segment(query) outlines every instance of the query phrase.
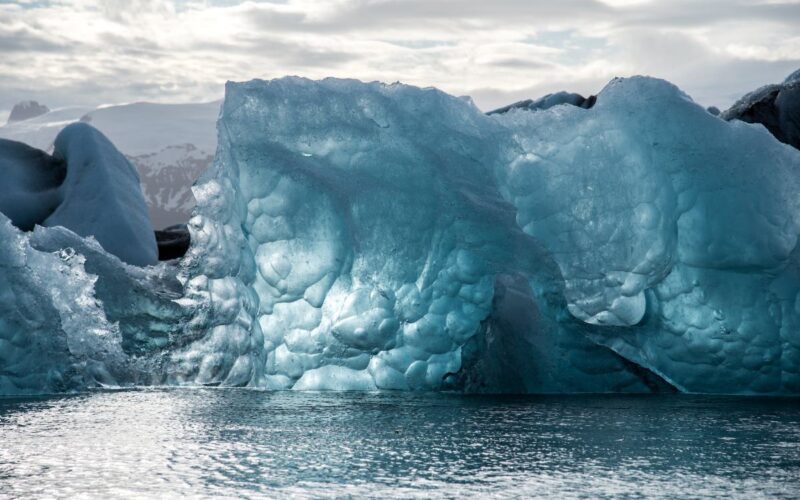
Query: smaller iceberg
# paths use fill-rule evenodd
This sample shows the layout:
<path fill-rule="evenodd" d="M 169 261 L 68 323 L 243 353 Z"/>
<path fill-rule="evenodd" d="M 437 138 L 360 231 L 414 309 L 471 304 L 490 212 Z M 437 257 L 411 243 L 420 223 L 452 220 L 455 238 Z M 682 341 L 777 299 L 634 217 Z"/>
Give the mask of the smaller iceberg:
<path fill-rule="evenodd" d="M 104 249 L 129 264 L 144 266 L 158 262 L 158 251 L 146 204 L 141 192 L 138 175 L 130 163 L 103 134 L 87 124 L 77 123 L 65 127 L 56 138 L 52 155 L 14 141 L 0 139 L 0 174 L 4 178 L 0 188 L 0 210 L 20 229 L 30 231 L 37 225 L 47 227 L 62 226 L 80 235 L 96 239 Z"/>
<path fill-rule="evenodd" d="M 800 69 L 787 77 L 783 83 L 767 85 L 745 95 L 729 109 L 719 115 L 726 120 L 739 120 L 744 122 L 761 124 L 777 139 L 800 150 Z"/>

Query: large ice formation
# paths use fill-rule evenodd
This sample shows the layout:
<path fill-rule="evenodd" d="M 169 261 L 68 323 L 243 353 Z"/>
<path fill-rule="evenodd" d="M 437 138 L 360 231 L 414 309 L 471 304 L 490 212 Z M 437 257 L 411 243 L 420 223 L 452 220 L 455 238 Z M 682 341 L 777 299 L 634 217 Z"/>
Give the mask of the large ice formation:
<path fill-rule="evenodd" d="M 138 265 L 154 264 L 157 260 L 157 249 L 154 235 L 147 213 L 147 208 L 140 189 L 138 175 L 131 165 L 104 136 L 91 126 L 79 123 L 68 126 L 56 137 L 53 156 L 17 142 L 0 139 L 0 168 L 4 181 L 0 189 L 0 210 L 19 228 L 30 231 L 36 224 L 47 227 L 63 226 L 80 235 L 93 237 L 108 251 L 128 263 Z"/>
<path fill-rule="evenodd" d="M 205 366 L 218 382 L 247 366 L 264 367 L 256 385 L 279 388 L 442 388 L 465 381 L 480 387 L 489 371 L 518 371 L 527 390 L 563 390 L 564 386 L 601 391 L 633 384 L 638 373 L 623 361 L 651 372 L 682 391 L 782 393 L 800 391 L 795 274 L 798 227 L 798 152 L 777 142 L 763 129 L 714 117 L 669 83 L 647 78 L 618 79 L 608 84 L 593 107 L 555 106 L 532 113 L 519 109 L 488 118 L 467 102 L 430 89 L 335 80 L 290 79 L 229 85 L 220 123 L 220 147 L 214 169 L 195 189 L 200 201 L 187 295 L 219 309 L 213 334 L 189 350 L 187 366 Z M 246 349 L 222 358 L 214 347 L 223 339 L 241 338 L 260 345 L 263 336 L 263 362 Z M 476 360 L 470 356 L 495 356 L 501 343 L 514 352 L 508 359 Z M 581 352 L 599 352 L 586 367 Z"/>
<path fill-rule="evenodd" d="M 95 244 L 61 228 L 40 228 L 26 235 L 6 223 L 2 250 L 18 257 L 0 260 L 0 273 L 30 295 L 5 298 L 0 316 L 0 341 L 16 345 L 14 379 L 0 372 L 4 392 L 37 386 L 45 373 L 72 374 L 67 385 L 141 383 L 236 385 L 272 389 L 371 389 L 549 392 L 679 391 L 721 393 L 800 394 L 800 197 L 800 152 L 778 141 L 761 126 L 714 117 L 668 82 L 642 77 L 612 80 L 590 107 L 558 104 L 486 116 L 468 101 L 431 89 L 332 79 L 317 81 L 293 78 L 228 84 L 218 130 L 218 150 L 213 168 L 194 187 L 199 206 L 189 224 L 193 245 L 182 261 L 143 269 L 122 264 Z M 25 265 L 42 275 L 60 273 L 72 285 L 84 283 L 78 304 L 26 280 Z M 84 307 L 95 323 L 85 352 L 71 348 Z M 50 302 L 55 313 L 29 327 L 27 306 Z M 48 344 L 27 345 L 29 331 L 50 332 Z M 96 348 L 107 330 L 110 348 Z M 48 360 L 32 369 L 28 363 L 41 356 Z M 25 369 L 39 378 L 24 379 Z"/>
<path fill-rule="evenodd" d="M 721 117 L 727 120 L 737 119 L 749 123 L 758 123 L 763 125 L 779 140 L 800 150 L 800 69 L 789 76 L 783 83 L 767 85 L 745 95 L 729 109 L 721 113 Z"/>

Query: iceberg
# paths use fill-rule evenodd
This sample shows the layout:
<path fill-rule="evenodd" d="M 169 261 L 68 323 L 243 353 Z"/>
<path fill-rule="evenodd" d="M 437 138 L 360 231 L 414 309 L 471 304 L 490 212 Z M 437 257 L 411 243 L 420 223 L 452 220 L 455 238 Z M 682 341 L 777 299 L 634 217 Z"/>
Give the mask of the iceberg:
<path fill-rule="evenodd" d="M 783 83 L 767 85 L 747 94 L 737 101 L 732 107 L 721 114 L 722 118 L 729 120 L 739 120 L 749 123 L 761 124 L 780 141 L 800 150 L 800 69 L 787 77 Z"/>
<path fill-rule="evenodd" d="M 579 327 L 592 340 L 653 371 L 678 389 L 690 392 L 796 393 L 798 389 L 798 334 L 793 325 L 798 315 L 795 310 L 798 222 L 798 151 L 775 140 L 764 128 L 736 121 L 728 123 L 704 111 L 670 83 L 649 78 L 638 77 L 612 81 L 600 94 L 591 111 L 568 106 L 537 113 L 512 112 L 498 117 L 513 133 L 520 148 L 501 169 L 501 187 L 517 208 L 519 226 L 544 244 L 559 266 L 565 282 L 564 295 L 569 313 L 586 324 Z"/>
<path fill-rule="evenodd" d="M 36 227 L 32 232 L 24 232 L 13 226 L 8 218 L 0 213 L 0 368 L 0 395 L 10 395 L 72 392 L 94 387 L 115 387 L 166 383 L 169 365 L 166 353 L 190 339 L 182 331 L 190 313 L 178 304 L 182 289 L 176 278 L 175 266 L 166 264 L 150 267 L 131 266 L 109 253 L 93 238 L 84 238 L 64 227 Z"/>
<path fill-rule="evenodd" d="M 67 248 L 51 252 L 41 252 L 31 247 L 30 236 L 13 227 L 8 219 L 0 213 L 0 329 L 0 394 L 7 395 L 61 392 L 99 385 L 116 385 L 124 368 L 124 354 L 119 347 L 118 330 L 108 322 L 103 309 L 96 300 L 94 286 L 96 277 L 87 274 L 84 269 L 85 257 Z"/>
<path fill-rule="evenodd" d="M 67 125 L 78 122 L 89 124 L 106 136 L 137 170 L 153 227 L 157 229 L 187 223 L 195 203 L 190 187 L 213 161 L 216 144 L 216 119 L 219 111 L 220 101 L 206 103 L 176 104 L 137 103 L 102 107 L 94 109 L 82 107 L 61 108 L 50 111 L 44 106 L 39 107 L 42 113 L 23 120 L 14 120 L 0 126 L 0 138 L 15 140 L 51 153 L 56 136 Z M 32 104 L 20 103 L 20 109 L 37 109 Z"/>
<path fill-rule="evenodd" d="M 0 191 L 0 211 L 10 218 L 12 223 L 21 229 L 30 230 L 36 225 L 47 227 L 60 226 L 68 228 L 80 235 L 95 238 L 106 250 L 130 264 L 149 265 L 157 262 L 157 246 L 144 199 L 139 186 L 139 177 L 131 165 L 105 136 L 89 125 L 79 123 L 66 126 L 56 138 L 53 156 L 18 142 L 0 139 L 0 166 L 5 180 Z"/>
<path fill-rule="evenodd" d="M 584 370 L 567 363 L 552 363 L 559 349 L 529 349 L 528 365 L 555 367 L 537 379 L 592 379 L 590 372 L 642 378 L 627 362 L 650 374 L 646 378 L 684 391 L 781 393 L 798 392 L 798 357 L 792 280 L 798 231 L 797 182 L 798 152 L 775 141 L 765 130 L 716 118 L 667 81 L 640 77 L 614 80 L 599 94 L 594 107 L 560 106 L 485 116 L 471 104 L 433 89 L 329 79 L 315 82 L 296 78 L 228 85 L 219 127 L 220 146 L 214 167 L 196 187 L 199 209 L 191 225 L 197 244 L 190 252 L 188 294 L 229 306 L 214 338 L 264 338 L 262 386 L 276 388 L 339 388 L 364 387 L 364 372 L 379 389 L 438 389 L 465 383 L 489 384 L 478 375 L 464 376 L 465 348 L 478 357 L 497 353 L 473 344 L 509 337 L 496 331 L 506 325 L 539 345 L 568 344 L 605 353 L 595 356 L 598 366 Z M 496 283 L 505 276 L 524 276 L 530 305 L 504 309 L 506 317 L 497 318 Z M 594 377 L 583 390 L 604 391 L 627 385 L 622 381 Z M 472 366 L 528 373 L 502 360 L 469 360 Z M 200 350 L 215 359 L 220 379 L 242 359 L 221 359 L 205 346 Z M 523 380 L 516 384 L 535 391 L 551 389 Z M 536 304 L 538 321 L 525 317 Z"/>
<path fill-rule="evenodd" d="M 487 116 L 468 101 L 428 88 L 334 79 L 289 78 L 228 84 L 218 126 L 218 150 L 213 165 L 193 187 L 197 205 L 188 226 L 192 242 L 184 258 L 144 268 L 126 264 L 95 242 L 60 226 L 25 233 L 5 222 L 0 275 L 21 290 L 4 299 L 0 311 L 0 341 L 17 346 L 1 355 L 16 368 L 0 378 L 3 393 L 131 384 L 212 385 L 301 390 L 454 390 L 468 392 L 681 392 L 759 394 L 800 394 L 800 255 L 796 249 L 800 232 L 800 151 L 776 140 L 764 127 L 714 116 L 667 81 L 643 77 L 612 80 L 589 106 L 571 105 L 567 93 L 541 106 L 516 106 Z M 81 289 L 75 302 L 51 291 L 61 280 Z M 53 311 L 36 324 L 28 308 L 40 302 Z M 44 344 L 26 343 L 33 334 L 49 340 Z"/>

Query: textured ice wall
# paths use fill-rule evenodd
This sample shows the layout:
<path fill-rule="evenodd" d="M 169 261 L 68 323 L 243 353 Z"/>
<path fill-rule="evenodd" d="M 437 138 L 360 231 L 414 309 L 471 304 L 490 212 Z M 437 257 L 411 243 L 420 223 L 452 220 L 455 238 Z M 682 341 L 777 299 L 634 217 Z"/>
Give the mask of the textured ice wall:
<path fill-rule="evenodd" d="M 798 315 L 797 246 L 800 212 L 800 153 L 778 142 L 763 127 L 736 122 L 728 123 L 704 111 L 669 82 L 639 77 L 612 81 L 599 96 L 591 111 L 565 105 L 538 113 L 512 112 L 495 118 L 511 130 L 520 148 L 499 171 L 502 190 L 518 209 L 518 225 L 547 247 L 563 272 L 569 312 L 589 324 L 617 327 L 587 329 L 589 336 L 644 367 L 650 368 L 682 390 L 705 392 L 800 392 L 800 333 L 796 328 Z"/>
<path fill-rule="evenodd" d="M 30 236 L 12 226 L 8 218 L 0 213 L 0 331 L 0 394 L 5 395 L 67 391 L 105 383 L 116 384 L 114 374 L 124 356 L 119 348 L 118 331 L 107 319 L 94 294 L 95 277 L 88 275 L 83 268 L 85 258 L 68 249 L 52 253 L 39 252 L 30 245 Z"/>
<path fill-rule="evenodd" d="M 639 323 L 645 312 L 644 290 L 666 277 L 676 259 L 691 266 L 755 271 L 774 268 L 785 262 L 797 242 L 798 221 L 797 174 L 800 167 L 797 157 L 762 130 L 739 123 L 727 124 L 703 111 L 676 88 L 665 82 L 639 77 L 611 82 L 591 111 L 562 105 L 553 112 L 513 112 L 496 118 L 510 129 L 522 149 L 510 158 L 509 168 L 500 168 L 501 187 L 519 210 L 518 223 L 524 230 L 546 244 L 563 270 L 571 313 L 592 324 L 631 325 Z"/>
<path fill-rule="evenodd" d="M 211 324 L 213 333 L 176 354 L 184 380 L 298 389 L 443 388 L 512 385 L 528 390 L 638 390 L 663 383 L 653 372 L 683 391 L 798 393 L 798 335 L 793 328 L 797 287 L 793 283 L 798 226 L 797 187 L 798 153 L 780 144 L 761 128 L 716 119 L 667 82 L 646 78 L 615 80 L 600 94 L 593 109 L 561 105 L 532 113 L 517 109 L 499 117 L 486 117 L 470 104 L 432 89 L 328 79 L 320 82 L 291 78 L 229 85 L 220 123 L 220 148 L 214 169 L 196 188 L 200 209 L 192 224 L 194 246 L 185 262 L 188 279 L 186 301 L 207 315 L 195 319 L 198 331 Z M 506 292 L 496 296 L 498 279 Z"/>
<path fill-rule="evenodd" d="M 184 264 L 189 274 L 186 303 L 209 314 L 195 318 L 196 330 L 214 327 L 207 337 L 175 355 L 184 380 L 275 388 L 314 389 L 426 389 L 515 390 L 501 380 L 473 374 L 484 366 L 476 361 L 470 374 L 462 373 L 463 348 L 473 337 L 484 339 L 495 296 L 495 281 L 502 273 L 523 269 L 549 283 L 557 279 L 558 270 L 535 240 L 517 228 L 514 208 L 501 198 L 493 172 L 497 161 L 512 144 L 506 130 L 466 102 L 433 89 L 329 79 L 319 82 L 289 78 L 274 81 L 229 84 L 220 122 L 220 145 L 214 170 L 194 188 L 200 213 L 192 222 L 194 246 Z M 528 380 L 522 389 L 555 391 L 568 386 L 548 383 L 560 375 L 575 380 L 590 374 L 599 376 L 580 386 L 586 390 L 648 390 L 617 355 L 567 331 L 573 344 L 603 352 L 590 363 L 568 358 L 543 369 L 549 379 Z M 539 352 L 534 364 L 563 358 L 564 350 Z M 560 336 L 556 329 L 541 334 Z"/>
<path fill-rule="evenodd" d="M 82 390 L 93 387 L 170 383 L 171 352 L 193 339 L 182 330 L 192 311 L 176 302 L 181 296 L 182 288 L 175 276 L 178 269 L 167 264 L 146 268 L 128 265 L 106 251 L 92 238 L 84 238 L 63 227 L 37 227 L 34 231 L 25 233 L 13 226 L 7 217 L 0 213 L 0 395 L 38 394 Z"/>
<path fill-rule="evenodd" d="M 496 158 L 503 140 L 501 131 L 472 106 L 437 90 L 333 80 L 318 82 L 289 78 L 275 81 L 229 84 L 219 126 L 221 145 L 213 172 L 195 188 L 202 216 L 193 220 L 195 273 L 189 289 L 199 300 L 207 293 L 217 329 L 208 342 L 187 352 L 188 366 L 200 365 L 200 379 L 241 380 L 255 376 L 265 387 L 322 389 L 329 388 L 438 388 L 460 369 L 460 346 L 475 333 L 492 306 L 494 272 L 500 261 L 528 261 L 534 253 L 531 241 L 512 231 L 514 210 L 499 197 L 489 164 Z M 216 346 L 237 339 L 232 356 L 218 356 Z"/>

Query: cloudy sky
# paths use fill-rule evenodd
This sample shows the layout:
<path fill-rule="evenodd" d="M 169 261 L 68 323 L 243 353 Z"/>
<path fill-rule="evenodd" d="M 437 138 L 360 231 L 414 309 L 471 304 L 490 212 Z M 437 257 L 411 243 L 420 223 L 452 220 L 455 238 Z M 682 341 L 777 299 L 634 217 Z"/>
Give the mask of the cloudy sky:
<path fill-rule="evenodd" d="M 675 82 L 701 104 L 725 107 L 747 90 L 782 79 L 800 65 L 800 0 L 268 0 L 0 0 L 0 115 L 21 99 L 36 99 L 51 106 L 110 104 L 137 101 L 181 102 L 220 99 L 225 80 L 265 79 L 291 74 L 316 78 L 332 76 L 436 86 L 456 95 L 471 95 L 480 107 L 487 110 L 517 100 L 563 89 L 589 94 L 597 92 L 611 77 L 645 73 Z"/>

